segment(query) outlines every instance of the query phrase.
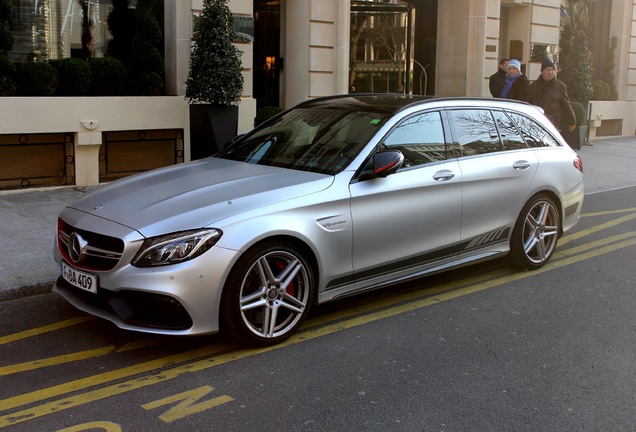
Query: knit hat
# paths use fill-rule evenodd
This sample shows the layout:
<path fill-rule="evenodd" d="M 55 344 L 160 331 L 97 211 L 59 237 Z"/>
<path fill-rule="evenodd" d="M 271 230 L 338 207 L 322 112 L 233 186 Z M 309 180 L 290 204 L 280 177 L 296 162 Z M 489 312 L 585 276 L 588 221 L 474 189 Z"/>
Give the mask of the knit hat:
<path fill-rule="evenodd" d="M 521 65 L 519 61 L 515 59 L 511 59 L 509 62 L 508 67 L 509 68 L 512 66 L 516 67 L 517 69 L 521 70 Z"/>
<path fill-rule="evenodd" d="M 543 72 L 546 68 L 551 67 L 556 70 L 556 68 L 554 62 L 548 58 L 547 58 L 543 60 L 541 67 L 541 72 Z"/>

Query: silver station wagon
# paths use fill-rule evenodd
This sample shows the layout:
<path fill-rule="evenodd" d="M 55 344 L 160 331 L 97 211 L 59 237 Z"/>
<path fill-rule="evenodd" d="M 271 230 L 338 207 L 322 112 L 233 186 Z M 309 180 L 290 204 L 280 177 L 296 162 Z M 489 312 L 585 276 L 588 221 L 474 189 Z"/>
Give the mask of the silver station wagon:
<path fill-rule="evenodd" d="M 582 162 L 538 108 L 521 102 L 476 98 L 423 98 L 405 95 L 352 94 L 309 100 L 275 117 L 236 140 L 215 156 L 121 179 L 99 189 L 60 212 L 54 256 L 62 271 L 54 290 L 80 309 L 108 320 L 125 329 L 171 335 L 211 334 L 221 331 L 247 345 L 264 346 L 282 342 L 298 330 L 313 304 L 326 302 L 430 274 L 508 255 L 511 262 L 522 269 L 535 269 L 545 265 L 554 253 L 559 237 L 578 223 L 584 195 Z"/>

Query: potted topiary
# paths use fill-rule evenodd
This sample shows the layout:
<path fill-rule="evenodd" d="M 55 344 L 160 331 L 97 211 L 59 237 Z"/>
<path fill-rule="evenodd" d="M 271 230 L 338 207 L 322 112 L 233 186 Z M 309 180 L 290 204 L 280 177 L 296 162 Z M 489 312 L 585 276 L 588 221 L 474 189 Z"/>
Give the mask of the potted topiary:
<path fill-rule="evenodd" d="M 559 48 L 559 65 L 558 78 L 566 84 L 568 93 L 572 101 L 572 107 L 577 117 L 577 126 L 573 132 L 568 131 L 567 125 L 561 125 L 562 135 L 572 148 L 579 149 L 586 140 L 587 130 L 587 111 L 590 98 L 593 92 L 591 58 L 588 27 L 590 20 L 590 12 L 587 2 L 582 2 L 575 0 L 567 0 L 562 4 L 565 12 L 561 21 Z"/>
<path fill-rule="evenodd" d="M 576 119 L 577 127 L 571 132 L 569 131 L 567 125 L 561 125 L 562 136 L 571 147 L 576 150 L 581 149 L 581 146 L 584 145 L 587 140 L 587 109 L 579 102 L 573 101 L 571 103 Z"/>
<path fill-rule="evenodd" d="M 232 13 L 227 5 L 227 0 L 204 0 L 202 12 L 196 21 L 194 49 L 191 54 L 189 74 L 186 83 L 185 97 L 190 103 L 190 128 L 191 158 L 198 159 L 215 153 L 223 148 L 224 143 L 236 135 L 238 126 L 238 105 L 243 88 L 243 77 L 241 73 L 241 53 L 232 43 L 234 36 Z"/>

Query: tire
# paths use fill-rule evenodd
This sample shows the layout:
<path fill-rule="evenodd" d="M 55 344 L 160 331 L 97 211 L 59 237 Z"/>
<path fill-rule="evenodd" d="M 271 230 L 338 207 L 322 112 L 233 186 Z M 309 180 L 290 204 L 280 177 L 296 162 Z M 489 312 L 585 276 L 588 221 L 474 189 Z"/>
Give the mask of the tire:
<path fill-rule="evenodd" d="M 265 242 L 249 250 L 241 257 L 232 270 L 225 285 L 221 303 L 221 331 L 230 337 L 248 346 L 263 347 L 277 344 L 287 339 L 297 331 L 307 316 L 314 299 L 314 275 L 308 259 L 301 251 L 288 243 Z"/>
<path fill-rule="evenodd" d="M 526 270 L 532 270 L 540 268 L 549 261 L 555 250 L 561 232 L 560 227 L 560 213 L 553 199 L 545 195 L 538 195 L 526 203 L 516 223 L 511 237 L 510 252 L 511 264 Z"/>

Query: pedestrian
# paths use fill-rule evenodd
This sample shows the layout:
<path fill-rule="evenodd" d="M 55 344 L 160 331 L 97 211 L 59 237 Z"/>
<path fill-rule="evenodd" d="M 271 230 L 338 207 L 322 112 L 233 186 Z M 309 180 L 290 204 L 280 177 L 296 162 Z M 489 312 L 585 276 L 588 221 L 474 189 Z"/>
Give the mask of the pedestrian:
<path fill-rule="evenodd" d="M 500 98 L 512 99 L 522 101 L 527 101 L 530 83 L 527 77 L 521 73 L 521 65 L 519 61 L 515 59 L 510 59 L 507 69 L 507 74 L 504 86 L 500 94 Z"/>
<path fill-rule="evenodd" d="M 561 123 L 568 125 L 568 129 L 571 133 L 576 127 L 576 119 L 567 91 L 566 85 L 561 81 L 556 78 L 556 66 L 552 60 L 547 58 L 542 62 L 541 69 L 541 73 L 538 78 L 530 86 L 528 102 L 542 108 L 546 116 L 554 125 L 559 130 Z"/>
<path fill-rule="evenodd" d="M 504 86 L 507 74 L 507 70 L 509 59 L 507 58 L 502 58 L 499 62 L 499 66 L 497 72 L 489 77 L 489 86 L 490 92 L 493 97 L 497 98 L 499 97 Z"/>

